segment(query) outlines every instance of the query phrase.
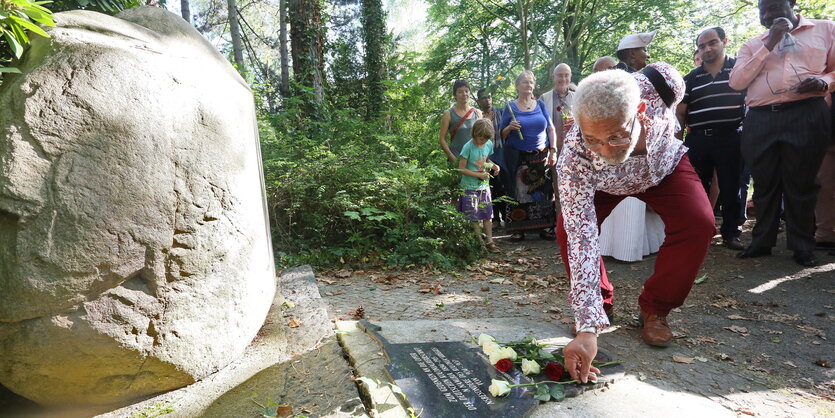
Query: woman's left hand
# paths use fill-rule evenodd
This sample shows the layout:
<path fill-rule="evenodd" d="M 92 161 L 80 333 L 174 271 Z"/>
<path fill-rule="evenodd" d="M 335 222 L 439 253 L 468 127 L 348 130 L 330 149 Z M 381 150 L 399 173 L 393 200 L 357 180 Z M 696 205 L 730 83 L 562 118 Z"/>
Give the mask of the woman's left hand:
<path fill-rule="evenodd" d="M 557 158 L 557 154 L 556 150 L 550 149 L 549 148 L 548 156 L 546 162 L 547 166 L 552 166 L 556 164 Z"/>

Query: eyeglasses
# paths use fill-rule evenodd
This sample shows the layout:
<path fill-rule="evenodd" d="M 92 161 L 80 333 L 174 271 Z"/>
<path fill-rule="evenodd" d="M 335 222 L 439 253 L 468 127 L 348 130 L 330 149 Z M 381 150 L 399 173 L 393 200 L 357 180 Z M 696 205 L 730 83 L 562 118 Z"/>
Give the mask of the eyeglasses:
<path fill-rule="evenodd" d="M 766 81 L 767 85 L 771 91 L 772 94 L 775 95 L 783 94 L 790 91 L 796 91 L 799 86 L 802 82 L 796 69 L 791 63 L 790 65 L 796 76 L 798 81 L 793 85 L 787 88 L 781 89 L 775 91 L 770 84 L 768 78 L 768 72 L 766 72 Z"/>
<path fill-rule="evenodd" d="M 606 141 L 599 141 L 591 142 L 586 139 L 583 135 L 582 130 L 578 129 L 579 135 L 583 142 L 586 147 L 591 150 L 596 150 L 601 148 L 602 146 L 607 145 L 615 147 L 623 146 L 629 144 L 631 141 L 635 123 L 636 121 L 637 113 L 636 113 L 630 123 L 630 128 L 629 133 L 627 136 Z"/>

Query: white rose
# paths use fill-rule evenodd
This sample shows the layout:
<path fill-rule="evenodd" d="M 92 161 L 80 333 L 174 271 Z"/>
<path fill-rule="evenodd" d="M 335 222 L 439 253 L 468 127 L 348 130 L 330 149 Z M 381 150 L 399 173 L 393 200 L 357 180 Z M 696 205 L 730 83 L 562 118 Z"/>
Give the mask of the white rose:
<path fill-rule="evenodd" d="M 483 333 L 479 335 L 478 340 L 478 345 L 482 347 L 484 347 L 485 344 L 489 342 L 495 342 L 495 338 L 489 335 Z"/>
<path fill-rule="evenodd" d="M 517 353 L 513 349 L 509 347 L 506 347 L 502 349 L 506 356 L 506 357 L 503 358 L 507 358 L 512 361 L 516 361 L 517 359 Z"/>
<path fill-rule="evenodd" d="M 509 347 L 500 348 L 491 352 L 489 355 L 489 360 L 491 364 L 496 364 L 499 360 L 506 359 L 510 359 L 511 361 L 515 361 L 517 357 L 516 353 L 513 349 Z"/>
<path fill-rule="evenodd" d="M 493 397 L 502 397 L 507 395 L 511 390 L 509 386 L 508 382 L 501 380 L 496 380 L 494 379 L 489 387 L 489 391 Z"/>
<path fill-rule="evenodd" d="M 526 375 L 535 375 L 540 373 L 541 371 L 540 365 L 535 361 L 531 360 L 523 359 L 521 365 L 522 372 Z"/>
<path fill-rule="evenodd" d="M 490 356 L 493 352 L 501 350 L 501 346 L 494 342 L 487 342 L 483 347 L 483 351 L 485 355 Z"/>

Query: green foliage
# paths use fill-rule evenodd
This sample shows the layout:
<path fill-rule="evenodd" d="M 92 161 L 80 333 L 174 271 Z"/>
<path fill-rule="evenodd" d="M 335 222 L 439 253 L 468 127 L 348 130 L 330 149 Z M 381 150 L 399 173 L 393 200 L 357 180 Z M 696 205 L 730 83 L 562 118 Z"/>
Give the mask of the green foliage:
<path fill-rule="evenodd" d="M 367 106 L 367 118 L 371 119 L 378 115 L 384 102 L 384 92 L 385 66 L 386 27 L 385 14 L 381 0 L 362 0 L 362 13 L 361 17 L 365 54 L 364 60 L 366 72 L 367 90 L 366 98 Z"/>
<path fill-rule="evenodd" d="M 0 38 L 0 73 L 19 72 L 15 67 L 5 67 L 15 59 L 20 59 L 26 47 L 30 41 L 30 32 L 46 37 L 50 37 L 37 25 L 54 26 L 54 23 L 51 12 L 42 6 L 42 5 L 50 2 L 44 1 L 32 2 L 28 0 L 0 0 Z"/>
<path fill-rule="evenodd" d="M 71 10 L 90 10 L 112 15 L 124 10 L 144 5 L 146 3 L 141 0 L 55 0 L 49 7 L 52 11 L 57 12 Z M 163 1 L 157 4 L 164 4 Z"/>
<path fill-rule="evenodd" d="M 471 229 L 451 204 L 457 195 L 457 174 L 448 168 L 435 140 L 437 123 L 427 124 L 426 95 L 415 74 L 404 71 L 401 78 L 388 83 L 387 95 L 397 99 L 398 106 L 390 111 L 398 117 L 389 119 L 384 117 L 368 121 L 351 108 L 329 108 L 324 119 L 312 120 L 304 117 L 302 100 L 287 99 L 284 113 L 262 117 L 261 137 L 268 197 L 272 219 L 274 242 L 281 264 L 309 263 L 318 265 L 341 263 L 401 266 L 430 264 L 442 268 L 449 268 L 472 261 L 479 253 L 479 243 Z M 410 65 L 394 62 L 392 68 L 400 68 Z"/>

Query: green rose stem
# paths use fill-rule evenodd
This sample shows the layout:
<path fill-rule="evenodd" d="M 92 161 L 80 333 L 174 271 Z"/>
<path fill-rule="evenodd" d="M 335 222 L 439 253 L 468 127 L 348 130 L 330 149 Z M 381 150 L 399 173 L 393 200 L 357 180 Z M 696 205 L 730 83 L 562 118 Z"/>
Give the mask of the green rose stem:
<path fill-rule="evenodd" d="M 575 379 L 576 380 L 564 381 L 560 382 L 554 381 L 541 381 L 532 383 L 524 384 L 507 385 L 508 388 L 521 387 L 534 386 L 546 383 L 551 383 L 560 385 L 564 385 L 574 383 L 580 383 L 580 381 Z"/>
<path fill-rule="evenodd" d="M 508 105 L 508 108 L 510 111 L 511 116 L 513 121 L 517 121 L 514 111 L 513 112 L 512 107 L 509 103 Z M 520 130 L 516 130 L 517 133 L 520 139 L 520 141 L 524 141 L 523 137 Z"/>

